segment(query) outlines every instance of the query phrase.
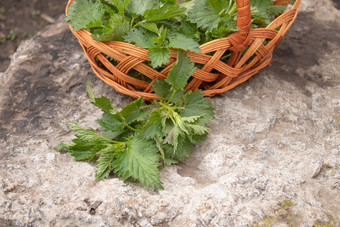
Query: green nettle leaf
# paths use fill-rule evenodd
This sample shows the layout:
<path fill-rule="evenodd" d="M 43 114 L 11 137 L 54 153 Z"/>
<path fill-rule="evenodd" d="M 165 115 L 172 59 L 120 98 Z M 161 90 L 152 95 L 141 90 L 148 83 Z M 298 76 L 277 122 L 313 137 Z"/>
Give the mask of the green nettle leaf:
<path fill-rule="evenodd" d="M 214 30 L 208 31 L 211 33 L 211 37 L 214 38 L 218 38 L 225 37 L 234 32 L 239 30 L 236 26 L 236 20 L 231 20 L 229 17 L 222 22 L 223 24 L 224 25 L 217 28 L 212 29 Z"/>
<path fill-rule="evenodd" d="M 67 150 L 68 150 L 70 154 L 74 157 L 76 161 L 82 161 L 86 160 L 89 161 L 93 160 L 93 159 L 98 152 L 106 147 L 106 144 L 102 142 L 98 142 L 96 141 L 92 142 L 88 142 L 83 140 L 77 139 L 78 140 L 74 140 L 74 145 L 69 146 Z"/>
<path fill-rule="evenodd" d="M 88 79 L 86 89 L 89 97 L 92 104 L 100 108 L 103 112 L 111 114 L 113 114 L 117 113 L 117 111 L 115 107 L 112 104 L 111 100 L 105 97 L 101 96 L 101 98 L 95 98 L 92 90 L 90 85 L 90 81 Z"/>
<path fill-rule="evenodd" d="M 149 31 L 150 31 L 159 35 L 161 34 L 161 33 L 156 24 L 157 23 L 143 23 L 141 24 L 140 25 L 140 26 L 148 30 Z"/>
<path fill-rule="evenodd" d="M 185 126 L 190 132 L 190 134 L 205 135 L 207 132 L 208 134 L 209 129 L 207 127 L 199 125 L 191 124 L 185 124 Z"/>
<path fill-rule="evenodd" d="M 193 146 L 192 142 L 186 137 L 181 136 L 178 138 L 178 142 L 177 151 L 174 152 L 174 150 L 172 147 L 165 149 L 164 149 L 167 160 L 168 158 L 167 162 L 171 164 L 172 163 L 176 163 L 179 161 L 183 161 L 190 156 Z"/>
<path fill-rule="evenodd" d="M 124 13 L 125 8 L 128 4 L 130 0 L 107 0 L 105 1 L 110 2 L 117 8 L 118 14 L 119 14 L 123 15 Z"/>
<path fill-rule="evenodd" d="M 169 100 L 172 96 L 171 102 L 176 104 L 177 103 L 183 98 L 184 94 L 184 90 L 177 90 L 173 96 L 172 95 L 173 91 L 171 91 L 171 88 L 172 86 L 164 80 L 161 80 L 157 78 L 153 84 L 153 90 L 155 93 L 157 95 L 162 98 L 166 100 Z"/>
<path fill-rule="evenodd" d="M 228 6 L 231 2 L 231 0 L 206 0 L 209 6 L 214 9 L 217 13 L 219 13 Z"/>
<path fill-rule="evenodd" d="M 187 92 L 185 96 L 184 97 L 184 109 L 180 114 L 181 118 L 196 116 L 200 116 L 198 123 L 203 124 L 210 122 L 213 118 L 214 114 L 214 109 L 208 98 L 204 98 L 204 94 L 199 91 L 195 91 L 193 92 Z"/>
<path fill-rule="evenodd" d="M 160 2 L 167 3 L 169 3 L 173 5 L 177 3 L 177 0 L 160 0 Z"/>
<path fill-rule="evenodd" d="M 152 8 L 154 4 L 154 0 L 130 0 L 130 1 L 126 8 L 127 12 L 128 12 L 133 15 L 137 16 L 138 15 L 140 16 L 144 14 L 145 11 Z"/>
<path fill-rule="evenodd" d="M 125 126 L 125 121 L 123 117 L 122 117 L 120 113 L 112 114 L 104 113 L 102 116 L 102 118 L 97 120 L 97 121 L 100 125 L 102 127 L 105 129 L 112 131 L 118 131 L 122 130 Z"/>
<path fill-rule="evenodd" d="M 198 48 L 199 44 L 192 38 L 190 38 L 180 33 L 172 33 L 169 37 L 169 47 L 179 49 L 190 51 L 198 53 L 200 52 L 200 49 Z"/>
<path fill-rule="evenodd" d="M 72 144 L 64 142 L 62 142 L 56 146 L 55 149 L 58 151 L 66 150 L 67 152 L 69 149 L 69 148 Z"/>
<path fill-rule="evenodd" d="M 188 37 L 190 37 L 196 40 L 197 41 L 199 41 L 200 33 L 198 29 L 196 24 L 190 23 L 189 21 L 183 20 L 181 22 L 181 26 L 178 31 L 179 32 Z"/>
<path fill-rule="evenodd" d="M 185 92 L 183 91 L 185 90 L 177 90 L 173 96 L 172 97 L 171 102 L 175 104 L 180 103 L 183 98 Z M 170 98 L 171 97 L 166 98 L 169 100 Z"/>
<path fill-rule="evenodd" d="M 145 20 L 149 22 L 163 20 L 177 17 L 184 16 L 185 14 L 186 9 L 177 4 L 164 4 L 159 7 L 154 9 L 150 9 L 146 11 L 145 10 L 144 16 Z"/>
<path fill-rule="evenodd" d="M 79 126 L 78 124 L 74 123 L 68 123 L 68 125 L 73 129 L 71 130 L 75 131 L 80 134 L 75 135 L 80 139 L 89 142 L 98 142 L 96 141 L 107 142 L 108 140 L 108 139 L 96 133 L 95 130 L 91 129 L 85 129 Z"/>
<path fill-rule="evenodd" d="M 117 111 L 116 109 L 112 104 L 111 100 L 103 96 L 99 97 L 101 98 L 95 98 L 95 100 L 93 104 L 101 109 L 102 109 L 102 111 L 106 113 L 113 114 L 117 113 Z"/>
<path fill-rule="evenodd" d="M 99 153 L 101 153 L 100 156 L 97 161 L 96 178 L 96 180 L 100 180 L 108 177 L 110 173 L 113 169 L 114 162 L 116 158 L 116 152 L 118 152 L 122 150 L 124 148 L 120 145 L 114 144 L 115 145 L 110 145 L 108 146 Z"/>
<path fill-rule="evenodd" d="M 190 0 L 188 1 L 184 1 L 180 2 L 181 7 L 185 8 L 186 10 L 186 14 L 187 16 L 187 12 L 193 8 L 195 1 L 196 0 Z"/>
<path fill-rule="evenodd" d="M 118 9 L 116 8 L 110 0 L 104 0 L 102 1 L 106 2 L 110 4 L 103 4 L 104 7 L 106 12 L 104 14 L 104 19 L 107 20 L 109 20 L 107 19 L 114 15 L 118 15 L 117 12 Z M 119 16 L 121 16 L 120 14 Z"/>
<path fill-rule="evenodd" d="M 127 147 L 124 151 L 116 153 L 117 159 L 114 163 L 114 169 L 120 178 L 124 180 L 130 177 L 139 180 L 143 185 L 150 186 L 156 189 L 160 189 L 163 188 L 162 183 L 159 176 L 159 169 L 158 169 L 160 157 L 158 153 L 158 149 L 153 142 L 139 139 L 134 137 L 127 141 Z"/>
<path fill-rule="evenodd" d="M 164 80 L 167 82 L 172 85 L 172 89 L 175 90 L 184 89 L 185 86 L 187 81 L 194 72 L 195 71 L 194 62 L 190 62 L 190 58 L 186 57 L 185 53 L 181 51 L 178 51 L 177 63 L 172 65 L 173 66 L 169 72 L 168 77 Z"/>
<path fill-rule="evenodd" d="M 181 130 L 178 125 L 175 125 L 171 130 L 167 136 L 164 140 L 164 142 L 169 144 L 173 145 L 174 149 L 174 153 L 177 149 L 178 145 L 178 137 L 180 136 L 181 132 Z"/>
<path fill-rule="evenodd" d="M 81 29 L 100 27 L 102 27 L 102 17 L 105 11 L 101 3 L 96 1 L 90 0 L 76 0 L 78 1 L 73 1 L 69 8 L 68 9 L 68 13 L 69 15 L 65 18 L 70 25 L 74 27 L 74 31 Z"/>
<path fill-rule="evenodd" d="M 148 51 L 150 62 L 151 60 L 151 66 L 154 68 L 158 67 L 169 62 L 170 54 L 170 49 L 165 47 L 153 46 Z"/>
<path fill-rule="evenodd" d="M 273 16 L 280 14 L 286 9 L 286 5 L 273 5 L 275 4 L 272 5 L 266 9 L 266 11 L 271 17 L 275 17 Z"/>
<path fill-rule="evenodd" d="M 91 104 L 92 103 L 95 103 L 95 97 L 93 92 L 91 88 L 90 80 L 89 79 L 87 80 L 86 89 L 87 93 L 90 99 Z"/>
<path fill-rule="evenodd" d="M 162 47 L 163 46 L 166 44 L 166 40 L 167 28 L 164 28 L 163 24 L 158 30 L 158 36 L 154 37 L 153 39 L 157 44 L 158 47 Z"/>
<path fill-rule="evenodd" d="M 188 134 L 189 134 L 189 131 L 187 129 L 187 125 L 178 114 L 177 112 L 172 115 L 174 120 L 175 120 L 176 124 L 183 133 Z"/>
<path fill-rule="evenodd" d="M 144 101 L 143 97 L 140 97 L 140 98 L 133 102 L 125 106 L 120 113 L 125 119 L 126 123 L 129 124 L 135 121 L 140 121 L 144 119 L 148 113 L 145 109 L 141 109 L 141 108 L 143 105 Z"/>
<path fill-rule="evenodd" d="M 98 141 L 90 142 L 80 139 L 77 138 L 73 140 L 73 144 L 69 143 L 61 142 L 56 148 L 58 151 L 65 150 L 69 152 L 75 159 L 77 161 L 85 161 L 83 160 L 91 161 L 95 156 L 97 152 L 106 147 L 106 143 L 102 141 Z"/>
<path fill-rule="evenodd" d="M 252 19 L 253 19 L 252 23 L 260 27 L 264 27 L 268 25 L 272 20 L 274 16 L 281 13 L 287 7 L 285 6 L 280 6 L 274 5 L 273 1 L 269 0 L 254 0 L 250 2 L 251 4 L 251 11 Z"/>
<path fill-rule="evenodd" d="M 96 29 L 91 29 L 92 37 L 94 40 L 105 41 L 124 41 L 123 35 L 124 36 L 130 29 L 130 23 L 128 19 L 122 15 L 114 14 L 103 27 L 104 28 Z"/>
<path fill-rule="evenodd" d="M 206 138 L 208 134 L 203 134 L 205 135 L 194 135 L 188 136 L 188 137 L 192 144 L 199 144 L 203 142 Z"/>
<path fill-rule="evenodd" d="M 162 149 L 162 145 L 161 138 L 160 138 L 156 136 L 155 135 L 154 140 L 156 145 L 161 155 L 161 157 L 164 161 L 165 159 L 165 153 L 163 147 Z"/>
<path fill-rule="evenodd" d="M 102 134 L 105 137 L 112 140 L 124 141 L 125 139 L 126 138 L 127 138 L 134 135 L 135 133 L 136 132 L 132 131 L 126 127 L 121 130 L 117 131 L 112 131 L 107 129 L 103 129 Z"/>
<path fill-rule="evenodd" d="M 172 164 L 177 164 L 178 162 L 178 160 L 170 158 L 173 156 L 174 151 L 173 146 L 167 143 L 163 143 L 162 139 L 155 137 L 156 144 L 158 149 L 162 156 L 163 166 L 169 166 Z"/>
<path fill-rule="evenodd" d="M 143 28 L 135 28 L 127 32 L 126 36 L 124 36 L 125 41 L 136 45 L 142 48 L 150 48 L 154 46 L 155 44 L 155 42 L 153 40 L 154 37 L 158 37 L 156 35 Z"/>
<path fill-rule="evenodd" d="M 252 6 L 251 9 L 252 18 L 254 26 L 256 27 L 261 26 L 265 26 L 269 23 L 270 23 L 269 19 L 269 15 L 265 12 L 267 11 L 262 11 L 261 9 Z"/>
<path fill-rule="evenodd" d="M 151 139 L 155 137 L 155 136 L 162 137 L 163 133 L 162 132 L 163 125 L 166 119 L 166 116 L 161 109 L 157 109 L 152 112 L 151 113 L 145 125 L 142 130 L 141 135 L 146 139 Z"/>
<path fill-rule="evenodd" d="M 175 123 L 171 118 L 167 118 L 163 123 L 162 128 L 163 126 L 163 138 L 167 136 L 171 131 L 173 128 L 175 124 Z"/>
<path fill-rule="evenodd" d="M 164 99 L 169 99 L 172 93 L 170 90 L 172 86 L 165 81 L 157 78 L 154 82 L 152 88 L 153 86 L 153 92 L 154 90 L 155 94 Z"/>
<path fill-rule="evenodd" d="M 193 123 L 198 121 L 197 120 L 201 118 L 203 115 L 198 115 L 200 116 L 194 116 L 184 117 L 180 118 L 185 122 Z"/>
<path fill-rule="evenodd" d="M 206 1 L 204 0 L 195 0 L 194 3 L 193 7 L 189 10 L 188 14 L 188 18 L 191 23 L 195 23 L 201 28 L 206 28 L 210 30 L 211 30 L 218 27 L 218 24 L 221 19 L 218 12 L 215 11 L 215 9 L 208 5 Z"/>

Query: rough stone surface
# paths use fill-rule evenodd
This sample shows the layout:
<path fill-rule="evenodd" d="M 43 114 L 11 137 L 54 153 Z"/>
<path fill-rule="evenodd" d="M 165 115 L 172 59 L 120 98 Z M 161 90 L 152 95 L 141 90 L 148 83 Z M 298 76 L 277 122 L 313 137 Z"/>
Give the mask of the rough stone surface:
<path fill-rule="evenodd" d="M 211 131 L 206 141 L 195 149 L 191 157 L 183 163 L 162 170 L 161 176 L 165 187 L 163 191 L 154 191 L 132 183 L 124 183 L 115 177 L 98 182 L 94 181 L 95 163 L 75 162 L 69 154 L 57 152 L 54 148 L 60 141 L 71 141 L 73 134 L 66 125 L 67 122 L 77 122 L 86 127 L 98 128 L 94 121 L 101 113 L 90 105 L 85 93 L 85 81 L 90 77 L 95 94 L 109 96 L 119 108 L 133 99 L 116 92 L 93 75 L 80 47 L 62 19 L 19 47 L 8 70 L 0 76 L 0 226 L 209 226 L 312 226 L 315 222 L 339 225 L 340 209 L 340 51 L 340 35 L 339 18 L 329 21 L 329 15 L 316 17 L 315 1 L 311 1 L 310 5 L 303 10 L 282 43 L 277 48 L 272 63 L 253 78 L 229 92 L 211 99 L 216 109 L 216 117 L 210 125 Z"/>

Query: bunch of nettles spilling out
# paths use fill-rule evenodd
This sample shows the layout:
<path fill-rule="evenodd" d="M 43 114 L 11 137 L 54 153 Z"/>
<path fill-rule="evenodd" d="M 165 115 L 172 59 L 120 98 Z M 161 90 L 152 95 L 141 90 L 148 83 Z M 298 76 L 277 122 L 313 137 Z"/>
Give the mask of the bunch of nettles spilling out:
<path fill-rule="evenodd" d="M 108 177 L 111 172 L 117 173 L 119 178 L 124 180 L 130 178 L 137 180 L 147 186 L 157 189 L 163 188 L 159 175 L 159 165 L 168 166 L 183 161 L 190 156 L 194 144 L 199 144 L 204 140 L 209 130 L 206 126 L 214 117 L 213 106 L 205 96 L 199 91 L 184 91 L 188 79 L 193 73 L 195 69 L 194 65 L 184 52 L 179 51 L 177 63 L 173 65 L 166 80 L 156 80 L 153 86 L 153 90 L 161 99 L 146 105 L 142 97 L 127 105 L 118 112 L 109 99 L 105 97 L 95 98 L 88 81 L 87 90 L 91 103 L 103 111 L 102 118 L 96 121 L 102 128 L 101 135 L 92 129 L 86 129 L 74 123 L 69 124 L 73 130 L 77 132 L 76 137 L 71 143 L 62 142 L 57 146 L 57 150 L 67 150 L 78 161 L 89 161 L 97 159 L 96 179 L 103 179 Z"/>
<path fill-rule="evenodd" d="M 169 62 L 170 54 L 170 48 L 181 49 L 186 51 L 199 52 L 199 45 L 210 41 L 216 39 L 225 37 L 238 30 L 236 26 L 236 0 L 184 0 L 180 1 L 174 0 L 74 0 L 69 8 L 66 19 L 70 25 L 74 27 L 74 30 L 85 29 L 91 33 L 93 39 L 101 41 L 124 41 L 148 49 L 149 59 L 153 68 L 157 68 Z M 274 17 L 283 12 L 286 6 L 278 6 L 273 4 L 273 0 L 251 0 L 251 15 L 252 19 L 251 24 L 251 28 L 265 27 L 272 21 Z M 228 56 L 224 60 L 228 61 Z"/>

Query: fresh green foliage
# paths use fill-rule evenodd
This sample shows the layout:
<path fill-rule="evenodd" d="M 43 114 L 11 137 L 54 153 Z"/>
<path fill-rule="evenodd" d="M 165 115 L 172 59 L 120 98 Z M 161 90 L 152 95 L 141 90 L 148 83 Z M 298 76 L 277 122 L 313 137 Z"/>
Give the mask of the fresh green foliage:
<path fill-rule="evenodd" d="M 136 136 L 130 138 L 126 143 L 126 150 L 117 153 L 117 158 L 114 164 L 114 168 L 120 178 L 124 180 L 130 177 L 137 179 L 143 184 L 155 188 L 162 188 L 162 183 L 159 176 L 159 168 L 158 170 L 160 156 L 159 155 L 158 149 L 155 145 L 154 141 L 150 140 L 144 140 L 139 138 Z"/>
<path fill-rule="evenodd" d="M 117 152 L 121 151 L 124 147 L 124 145 L 122 144 L 113 144 L 107 146 L 100 151 L 100 155 L 97 161 L 98 165 L 97 163 L 96 175 L 96 179 L 99 180 L 107 178 L 112 170 L 114 165 L 114 161 L 116 160 L 116 152 Z"/>
<path fill-rule="evenodd" d="M 127 5 L 126 10 L 128 12 L 132 15 L 133 15 L 133 18 L 137 18 L 138 16 L 142 16 L 146 10 L 151 9 L 152 9 L 154 4 L 154 0 L 130 0 L 129 4 Z"/>
<path fill-rule="evenodd" d="M 252 0 L 251 3 L 251 8 L 253 24 L 253 27 L 264 27 L 270 23 L 275 15 L 277 15 L 282 12 L 286 8 L 285 4 L 284 6 L 278 5 L 280 6 L 274 5 L 274 4 L 272 0 Z"/>
<path fill-rule="evenodd" d="M 186 57 L 186 56 L 183 52 L 179 51 L 178 56 L 178 60 L 177 64 L 174 64 L 168 75 L 168 77 L 164 80 L 169 83 L 168 84 L 172 85 L 172 89 L 175 90 L 179 90 L 184 88 L 189 77 L 193 74 L 195 70 L 193 62 L 190 62 L 190 59 Z"/>
<path fill-rule="evenodd" d="M 87 90 L 91 103 L 102 110 L 102 117 L 97 121 L 102 128 L 102 134 L 93 129 L 86 129 L 72 122 L 68 125 L 77 133 L 71 143 L 62 142 L 55 148 L 59 150 L 66 150 L 78 161 L 89 161 L 96 160 L 97 164 L 96 175 L 97 180 L 107 178 L 111 172 L 116 173 L 121 180 L 134 179 L 147 186 L 157 189 L 163 188 L 159 175 L 159 165 L 166 166 L 183 161 L 190 156 L 194 144 L 202 142 L 209 130 L 206 126 L 214 116 L 213 107 L 208 98 L 203 97 L 203 93 L 199 91 L 191 91 L 185 92 L 184 88 L 188 79 L 195 70 L 194 65 L 183 51 L 178 51 L 177 61 L 172 67 L 167 80 L 156 80 L 153 84 L 153 90 L 161 99 L 146 105 L 142 97 L 125 106 L 119 111 L 114 107 L 109 99 L 105 97 L 95 98 L 88 81 Z"/>
<path fill-rule="evenodd" d="M 147 30 L 141 27 L 137 28 L 134 28 L 131 30 L 127 32 L 126 36 L 124 36 L 125 40 L 125 41 L 136 44 L 137 45 L 143 48 L 150 48 L 154 46 L 155 45 L 155 41 L 153 41 L 153 38 L 157 37 L 156 34 L 154 34 Z"/>
<path fill-rule="evenodd" d="M 151 66 L 155 68 L 162 65 L 163 63 L 165 64 L 169 62 L 170 55 L 170 51 L 168 48 L 159 46 L 154 46 L 150 48 L 148 52 L 150 61 L 151 61 Z"/>
<path fill-rule="evenodd" d="M 101 41 L 124 41 L 145 48 L 149 50 L 149 59 L 152 67 L 157 68 L 169 62 L 170 52 L 170 48 L 178 49 L 195 52 L 200 52 L 199 45 L 210 41 L 214 39 L 225 37 L 238 30 L 236 26 L 236 0 L 187 0 L 178 2 L 175 0 L 77 0 L 72 2 L 69 8 L 69 14 L 66 18 L 69 24 L 73 26 L 74 30 L 83 29 L 87 29 L 92 35 L 93 39 Z M 273 19 L 277 15 L 281 13 L 287 6 L 275 6 L 272 0 L 251 0 L 252 26 L 254 28 L 267 26 Z M 228 60 L 228 56 L 224 59 Z"/>
<path fill-rule="evenodd" d="M 89 29 L 103 26 L 102 19 L 103 16 L 105 12 L 103 5 L 99 2 L 95 2 L 94 0 L 78 0 L 73 2 L 70 6 L 68 10 L 69 14 L 66 18 L 66 19 L 70 25 L 74 27 L 74 30 L 77 30 L 85 28 Z"/>
<path fill-rule="evenodd" d="M 186 15 L 185 14 L 185 8 L 184 8 L 179 5 L 175 3 L 171 4 L 167 3 L 163 3 L 165 4 L 161 4 L 156 8 L 150 9 L 145 12 L 143 16 L 145 17 L 145 21 L 151 22 L 152 21 L 160 21 L 164 20 L 178 17 Z"/>
<path fill-rule="evenodd" d="M 148 113 L 146 110 L 141 108 L 142 107 L 144 102 L 143 98 L 140 98 L 135 101 L 125 106 L 120 112 L 122 116 L 125 120 L 127 124 L 129 124 L 135 121 L 140 121 L 145 118 Z"/>
<path fill-rule="evenodd" d="M 200 52 L 200 50 L 198 47 L 199 44 L 192 38 L 189 37 L 181 33 L 173 33 L 169 35 L 169 46 L 170 48 L 179 49 L 195 52 Z"/>
<path fill-rule="evenodd" d="M 224 18 L 218 14 L 221 13 L 215 9 L 217 8 L 212 5 L 213 4 L 207 4 L 209 3 L 205 0 L 197 0 L 192 2 L 194 2 L 192 9 L 188 11 L 188 13 L 190 22 L 195 23 L 196 23 L 199 28 L 206 28 L 209 30 L 211 30 L 218 27 L 219 22 Z"/>
<path fill-rule="evenodd" d="M 129 0 L 106 0 L 106 2 L 108 2 L 114 6 L 115 6 L 116 9 L 118 14 L 120 15 L 124 15 L 126 5 L 127 6 L 129 2 Z"/>

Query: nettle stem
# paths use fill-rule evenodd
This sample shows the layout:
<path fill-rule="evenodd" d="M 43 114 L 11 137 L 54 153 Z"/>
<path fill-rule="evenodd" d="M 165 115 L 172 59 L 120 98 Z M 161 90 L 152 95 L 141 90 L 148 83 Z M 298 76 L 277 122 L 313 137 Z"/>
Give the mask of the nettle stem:
<path fill-rule="evenodd" d="M 131 130 L 136 132 L 140 132 L 141 130 L 133 128 L 133 127 L 128 124 L 124 121 L 124 125 Z"/>
<path fill-rule="evenodd" d="M 136 18 L 132 17 L 130 25 L 130 29 L 134 28 L 133 27 L 133 23 L 135 19 Z"/>
<path fill-rule="evenodd" d="M 140 109 L 148 108 L 151 107 L 155 107 L 155 105 L 153 104 L 149 105 L 148 105 L 140 107 Z"/>
<path fill-rule="evenodd" d="M 98 136 L 111 143 L 116 144 L 124 144 L 125 146 L 125 143 L 124 142 L 116 141 L 109 139 L 101 135 L 96 133 Z"/>
<path fill-rule="evenodd" d="M 137 23 L 132 27 L 135 28 L 138 26 L 140 26 L 140 24 L 142 24 L 146 22 L 146 20 L 142 20 L 144 21 L 141 21 Z"/>
<path fill-rule="evenodd" d="M 177 90 L 174 90 L 170 98 L 167 103 L 168 105 L 170 103 L 175 94 Z"/>

